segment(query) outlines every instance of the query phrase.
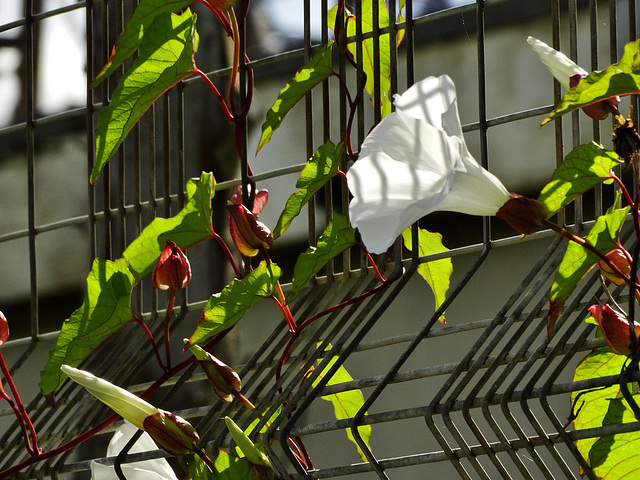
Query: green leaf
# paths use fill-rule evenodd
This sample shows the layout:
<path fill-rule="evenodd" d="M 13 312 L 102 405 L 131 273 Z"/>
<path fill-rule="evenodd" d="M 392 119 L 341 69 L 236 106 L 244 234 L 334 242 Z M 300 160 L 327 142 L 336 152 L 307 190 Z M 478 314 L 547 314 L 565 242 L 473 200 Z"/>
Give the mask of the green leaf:
<path fill-rule="evenodd" d="M 114 46 L 109 60 L 96 77 L 91 86 L 93 88 L 114 72 L 122 64 L 135 53 L 140 46 L 142 42 L 145 32 L 150 26 L 157 15 L 164 13 L 176 13 L 191 4 L 194 0 L 141 0 L 139 4 L 136 8 L 131 18 L 127 23 L 118 43 Z"/>
<path fill-rule="evenodd" d="M 172 241 L 181 248 L 185 249 L 192 245 L 213 235 L 213 231 L 211 215 L 211 200 L 214 196 L 215 186 L 215 180 L 212 174 L 203 172 L 194 190 L 194 182 L 190 181 L 186 188 L 191 197 L 185 207 L 175 216 L 169 219 L 155 218 L 130 245 L 123 253 L 123 257 L 129 261 L 130 269 L 134 276 L 136 283 L 152 271 L 168 239 Z"/>
<path fill-rule="evenodd" d="M 291 302 L 309 280 L 319 271 L 332 259 L 355 244 L 355 230 L 349 226 L 347 218 L 343 215 L 339 214 L 335 214 L 333 220 L 327 227 L 323 235 L 319 238 L 317 247 L 310 246 L 304 253 L 299 256 L 294 269 L 294 274 L 290 291 L 287 297 L 287 302 Z"/>
<path fill-rule="evenodd" d="M 135 280 L 129 271 L 126 260 L 120 259 L 114 262 L 96 258 L 87 279 L 87 292 L 83 304 L 63 324 L 55 346 L 50 352 L 48 361 L 41 374 L 40 387 L 44 395 L 52 393 L 61 386 L 63 374 L 59 369 L 63 363 L 77 368 L 103 342 L 131 321 L 132 313 L 130 308 L 131 292 Z"/>
<path fill-rule="evenodd" d="M 290 196 L 273 232 L 274 239 L 283 234 L 289 227 L 294 218 L 301 212 L 302 208 L 324 184 L 337 174 L 342 153 L 343 147 L 341 142 L 336 148 L 331 141 L 327 141 L 324 145 L 319 148 L 308 162 L 302 171 L 296 186 L 299 190 Z"/>
<path fill-rule="evenodd" d="M 610 66 L 606 70 L 593 72 L 581 80 L 578 85 L 565 94 L 563 98 L 554 111 L 541 123 L 543 125 L 567 113 L 593 103 L 613 97 L 631 94 L 640 93 L 640 60 L 639 51 L 640 39 L 626 45 L 620 62 Z"/>
<path fill-rule="evenodd" d="M 556 169 L 551 180 L 542 190 L 538 200 L 545 208 L 550 217 L 577 197 L 600 183 L 609 183 L 613 181 L 611 177 L 611 169 L 620 163 L 618 155 L 605 149 L 601 145 L 591 142 L 591 143 L 575 147 L 566 157 L 561 165 Z"/>
<path fill-rule="evenodd" d="M 630 432 L 596 438 L 577 440 L 577 448 L 595 472 L 598 477 L 609 479 L 632 478 L 638 471 L 638 451 L 640 451 L 640 432 Z M 575 430 L 594 428 L 614 424 L 631 423 L 637 421 L 627 403 L 621 396 L 620 386 L 616 384 L 612 386 L 578 395 L 582 392 L 573 392 L 571 396 L 574 411 L 581 407 L 574 422 Z M 576 368 L 573 381 L 584 380 L 618 374 L 622 371 L 627 358 L 621 355 L 615 355 L 607 346 L 593 351 Z M 635 394 L 634 399 L 640 403 L 640 395 Z M 632 392 L 635 385 L 629 384 L 629 388 Z"/>
<path fill-rule="evenodd" d="M 269 142 L 274 132 L 280 125 L 288 113 L 303 96 L 321 82 L 333 74 L 331 66 L 332 62 L 332 51 L 333 43 L 329 43 L 320 50 L 302 69 L 298 71 L 294 77 L 280 92 L 277 99 L 271 108 L 267 113 L 265 121 L 262 127 L 262 134 L 257 147 L 256 153 L 267 143 Z"/>
<path fill-rule="evenodd" d="M 212 474 L 204 461 L 197 455 L 195 455 L 192 462 L 188 468 L 188 476 L 189 480 L 209 480 L 212 478 Z"/>
<path fill-rule="evenodd" d="M 91 175 L 91 183 L 95 181 L 104 166 L 122 143 L 131 129 L 148 108 L 159 96 L 181 80 L 196 71 L 193 57 L 198 43 L 195 27 L 196 18 L 188 9 L 181 15 L 162 13 L 154 18 L 153 22 L 146 31 L 142 40 L 140 54 L 123 76 L 111 99 L 111 103 L 100 111 L 96 133 L 96 159 Z"/>
<path fill-rule="evenodd" d="M 360 389 L 355 389 L 322 396 L 322 399 L 329 401 L 333 404 L 335 417 L 339 420 L 353 418 L 364 405 L 364 397 Z M 334 385 L 352 381 L 352 378 L 343 366 L 340 366 L 327 383 L 326 386 Z M 371 425 L 362 425 L 358 427 L 358 431 L 367 446 L 369 446 L 371 431 Z M 334 356 L 313 383 L 314 388 L 320 382 L 336 362 L 338 357 Z M 367 461 L 367 458 L 356 442 L 350 429 L 346 429 L 347 436 L 357 446 L 359 454 L 363 461 Z M 325 353 L 331 353 L 331 346 L 326 349 Z M 318 359 L 317 364 L 319 365 L 322 359 Z"/>
<path fill-rule="evenodd" d="M 557 319 L 561 313 L 564 303 L 584 276 L 600 259 L 595 253 L 574 242 L 569 242 L 565 254 L 556 274 L 550 293 L 550 310 L 547 320 L 549 337 Z M 599 217 L 585 239 L 586 242 L 605 254 L 616 248 L 618 234 L 631 207 L 617 209 Z"/>
<path fill-rule="evenodd" d="M 379 62 L 375 59 L 374 38 L 367 38 L 362 43 L 362 65 L 366 78 L 365 90 L 370 94 L 374 108 L 380 108 L 381 114 L 383 118 L 391 112 L 391 104 L 389 97 L 391 68 L 390 45 L 390 38 L 388 33 L 378 36 L 379 48 Z M 374 0 L 365 0 L 362 5 L 362 31 L 364 35 L 373 31 L 373 4 Z M 378 0 L 379 29 L 389 26 L 389 18 L 385 0 Z M 356 35 L 356 15 L 349 14 L 346 19 L 346 36 L 351 37 Z M 330 28 L 334 28 L 337 9 L 337 4 L 328 12 L 328 24 Z M 357 43 L 353 42 L 346 45 L 357 62 Z M 380 86 L 379 101 L 375 98 L 375 77 L 379 77 Z M 375 73 L 379 67 L 379 76 Z"/>
<path fill-rule="evenodd" d="M 273 471 L 266 467 L 252 464 L 245 458 L 240 458 L 233 456 L 220 449 L 214 463 L 215 470 L 212 478 L 215 480 L 273 480 Z M 189 480 L 207 480 L 209 477 L 208 469 L 199 457 L 195 455 L 194 460 L 189 469 Z M 192 471 L 197 476 L 191 476 Z"/>
<path fill-rule="evenodd" d="M 453 270 L 451 258 L 445 258 L 424 263 L 422 263 L 418 266 L 418 272 L 429 285 L 434 295 L 435 301 L 435 310 L 437 310 L 444 301 L 450 285 L 450 279 Z M 432 233 L 423 229 L 419 229 L 418 236 L 419 257 L 437 253 L 449 251 L 442 243 L 442 235 L 438 233 Z M 405 248 L 412 251 L 412 243 L 411 226 L 402 233 Z M 442 323 L 446 322 L 444 313 L 439 319 Z"/>
<path fill-rule="evenodd" d="M 243 279 L 236 279 L 219 293 L 213 295 L 205 307 L 203 315 L 196 329 L 189 340 L 190 345 L 200 343 L 215 334 L 229 328 L 239 321 L 251 306 L 273 294 L 276 283 L 281 275 L 281 269 L 273 263 L 267 264 L 263 261 L 259 266 Z"/>

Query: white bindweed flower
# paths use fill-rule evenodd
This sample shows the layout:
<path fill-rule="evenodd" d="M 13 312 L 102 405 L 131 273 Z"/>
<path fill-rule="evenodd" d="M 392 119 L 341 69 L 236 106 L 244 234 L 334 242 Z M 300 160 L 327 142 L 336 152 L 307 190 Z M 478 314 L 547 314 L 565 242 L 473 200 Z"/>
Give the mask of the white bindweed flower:
<path fill-rule="evenodd" d="M 587 76 L 588 72 L 580 67 L 562 53 L 557 51 L 541 41 L 533 37 L 529 36 L 527 41 L 542 62 L 563 87 L 568 91 L 576 87 L 582 78 Z M 620 102 L 620 96 L 615 96 L 581 107 L 585 114 L 596 120 L 603 120 L 607 118 L 610 113 L 616 113 L 616 107 Z"/>
<path fill-rule="evenodd" d="M 169 453 L 175 456 L 192 454 L 200 439 L 192 425 L 184 419 L 171 413 L 157 408 L 135 395 L 88 372 L 71 367 L 67 365 L 62 365 L 61 370 L 99 400 L 138 428 L 148 433 L 157 445 Z"/>
<path fill-rule="evenodd" d="M 407 227 L 433 211 L 451 211 L 482 216 L 495 215 L 505 203 L 513 197 L 495 176 L 480 166 L 469 152 L 464 140 L 457 107 L 455 84 L 445 75 L 440 77 L 429 77 L 415 84 L 403 94 L 394 98 L 395 111 L 387 116 L 367 137 L 361 147 L 359 158 L 347 174 L 348 186 L 353 196 L 349 209 L 351 224 L 359 229 L 365 247 L 372 253 L 383 253 Z"/>
<path fill-rule="evenodd" d="M 164 457 L 137 462 L 129 463 L 123 463 L 121 467 L 127 480 L 178 480 L 175 474 Z M 106 457 L 115 457 L 122 451 L 132 437 L 139 429 L 132 424 L 125 421 L 114 434 L 109 444 Z M 92 480 L 116 480 L 118 479 L 113 466 L 103 465 L 95 461 L 91 461 L 91 468 Z M 129 451 L 132 454 L 156 450 L 157 446 L 147 433 L 143 433 L 140 437 Z"/>
<path fill-rule="evenodd" d="M 562 53 L 550 47 L 545 43 L 533 37 L 529 36 L 527 41 L 542 62 L 549 70 L 556 79 L 568 92 L 572 87 L 570 79 L 577 75 L 581 78 L 589 73 L 579 66 Z"/>
<path fill-rule="evenodd" d="M 67 365 L 62 365 L 60 369 L 74 381 L 82 386 L 94 396 L 124 418 L 140 429 L 144 430 L 143 424 L 145 419 L 152 415 L 158 414 L 160 410 L 137 396 L 121 388 L 93 375 L 89 372 L 71 367 Z"/>

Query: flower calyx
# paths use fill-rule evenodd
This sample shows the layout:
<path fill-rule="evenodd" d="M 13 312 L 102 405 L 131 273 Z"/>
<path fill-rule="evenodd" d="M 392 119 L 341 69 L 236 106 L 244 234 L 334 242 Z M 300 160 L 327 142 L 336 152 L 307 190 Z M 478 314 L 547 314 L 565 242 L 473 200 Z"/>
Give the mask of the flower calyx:
<path fill-rule="evenodd" d="M 630 333 L 629 322 L 626 316 L 614 310 L 609 306 L 592 305 L 589 310 L 604 334 L 605 340 L 610 349 L 616 354 L 630 356 L 633 354 Z M 634 322 L 633 326 L 635 331 L 636 341 L 640 336 L 640 324 Z"/>
<path fill-rule="evenodd" d="M 526 235 L 534 233 L 542 229 L 547 218 L 547 212 L 543 205 L 536 200 L 518 195 L 515 195 L 510 199 L 497 211 L 496 216 L 507 222 L 513 229 L 522 234 Z"/>
<path fill-rule="evenodd" d="M 190 351 L 194 354 L 205 373 L 214 392 L 223 402 L 230 403 L 233 399 L 233 392 L 241 389 L 241 380 L 238 374 L 230 367 L 197 345 L 189 345 Z M 185 344 L 189 341 L 185 339 Z"/>
<path fill-rule="evenodd" d="M 228 204 L 227 207 L 229 214 L 231 236 L 236 247 L 241 254 L 247 257 L 254 257 L 262 250 L 266 250 L 272 248 L 273 244 L 273 237 L 271 231 L 261 222 L 256 217 L 252 212 L 242 205 Z"/>
<path fill-rule="evenodd" d="M 588 75 L 588 72 L 567 57 L 561 52 L 557 51 L 541 41 L 533 37 L 529 36 L 527 41 L 542 62 L 549 70 L 557 81 L 568 91 L 576 87 L 580 80 Z M 596 120 L 603 120 L 607 118 L 608 114 L 616 112 L 615 106 L 620 103 L 620 97 L 616 96 L 582 107 L 582 110 L 590 117 Z"/>
<path fill-rule="evenodd" d="M 145 418 L 143 423 L 144 429 L 150 436 L 158 446 L 174 456 L 183 456 L 192 454 L 196 448 L 200 439 L 195 429 L 188 421 L 172 413 L 159 409 L 158 412 Z"/>
<path fill-rule="evenodd" d="M 167 240 L 166 245 L 161 254 L 152 273 L 152 281 L 155 287 L 160 290 L 179 290 L 184 288 L 190 283 L 191 277 L 191 269 L 190 264 L 186 256 L 183 252 L 174 242 Z"/>
<path fill-rule="evenodd" d="M 632 267 L 632 257 L 620 244 L 618 247 L 607 254 L 606 255 L 610 262 L 614 264 L 622 273 L 628 277 L 630 276 Z M 596 268 L 598 268 L 603 277 L 604 277 L 616 286 L 622 286 L 627 284 L 627 280 L 609 266 L 604 260 L 601 260 L 596 263 Z"/>

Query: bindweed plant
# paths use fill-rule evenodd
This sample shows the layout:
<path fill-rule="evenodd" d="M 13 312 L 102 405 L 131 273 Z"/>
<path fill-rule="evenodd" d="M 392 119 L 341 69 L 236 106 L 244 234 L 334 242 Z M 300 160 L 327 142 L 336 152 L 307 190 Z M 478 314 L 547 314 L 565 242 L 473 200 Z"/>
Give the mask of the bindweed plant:
<path fill-rule="evenodd" d="M 324 316 L 385 290 L 404 273 L 386 277 L 369 254 L 394 254 L 389 249 L 397 241 L 421 256 L 446 252 L 441 235 L 418 227 L 418 220 L 435 211 L 451 211 L 480 216 L 498 216 L 522 236 L 549 228 L 569 241 L 550 293 L 547 334 L 551 338 L 565 303 L 582 278 L 593 268 L 600 270 L 604 284 L 628 288 L 628 306 L 593 304 L 589 321 L 597 324 L 608 346 L 593 351 L 575 370 L 576 381 L 603 375 L 620 375 L 619 383 L 603 390 L 574 391 L 572 417 L 576 430 L 639 420 L 640 410 L 632 380 L 640 359 L 636 303 L 640 296 L 637 274 L 640 246 L 627 253 L 619 237 L 626 220 L 640 238 L 638 167 L 640 137 L 631 121 L 619 113 L 620 96 L 640 94 L 640 42 L 629 43 L 619 63 L 601 71 L 588 73 L 538 39 L 528 38 L 529 44 L 568 92 L 542 125 L 578 108 L 597 121 L 612 115 L 616 122 L 612 150 L 594 142 L 573 148 L 535 200 L 508 191 L 498 178 L 479 165 L 466 146 L 458 113 L 455 84 L 447 75 L 423 79 L 390 102 L 390 58 L 366 54 L 372 47 L 370 38 L 363 41 L 364 54 L 345 38 L 355 33 L 356 18 L 340 0 L 328 15 L 338 46 L 348 51 L 347 60 L 366 74 L 355 88 L 333 67 L 334 42 L 321 47 L 282 90 L 266 116 L 257 150 L 267 145 L 291 109 L 316 86 L 334 76 L 346 93 L 348 115 L 344 137 L 339 142 L 325 141 L 309 159 L 273 230 L 258 219 L 269 195 L 252 181 L 251 166 L 241 173 L 246 181 L 234 190 L 227 208 L 231 245 L 213 228 L 211 203 L 217 188 L 213 174 L 205 172 L 186 184 L 187 203 L 175 217 L 153 220 L 116 260 L 96 259 L 87 280 L 87 295 L 82 305 L 65 322 L 40 378 L 40 388 L 51 404 L 67 377 L 77 382 L 117 413 L 53 451 L 43 451 L 37 447 L 37 435 L 0 354 L 0 366 L 11 396 L 0 387 L 0 397 L 9 403 L 23 433 L 28 458 L 0 473 L 3 477 L 74 448 L 121 416 L 146 433 L 142 443 L 149 446 L 149 438 L 169 454 L 190 457 L 189 479 L 209 478 L 213 472 L 225 479 L 270 479 L 279 477 L 261 445 L 255 443 L 229 418 L 223 419 L 241 452 L 223 450 L 207 456 L 195 428 L 183 418 L 149 404 L 145 399 L 175 375 L 196 363 L 201 366 L 217 398 L 254 411 L 254 403 L 240 392 L 243 379 L 223 361 L 208 352 L 255 305 L 268 299 L 276 302 L 291 336 L 274 371 L 280 376 L 286 357 L 305 329 Z M 187 77 L 199 76 L 208 86 L 233 129 L 238 156 L 247 155 L 241 138 L 253 98 L 253 72 L 248 68 L 244 85 L 237 81 L 242 58 L 240 33 L 250 2 L 199 0 L 211 15 L 199 21 L 219 22 L 233 46 L 227 95 L 223 95 L 196 63 L 198 40 L 196 17 L 189 8 L 194 0 L 141 0 L 102 71 L 93 82 L 94 87 L 124 65 L 129 64 L 108 104 L 101 109 L 96 131 L 95 162 L 89 181 L 93 183 L 141 116 L 163 93 Z M 170 359 L 171 332 L 176 292 L 192 282 L 190 262 L 183 250 L 206 240 L 218 243 L 236 277 L 229 285 L 211 296 L 185 345 L 186 358 L 177 364 Z M 99 355 L 102 343 L 132 322 L 146 333 L 162 374 L 138 396 L 78 368 L 90 355 Z M 318 241 L 298 258 L 287 294 L 280 283 L 282 271 L 268 253 L 314 195 L 334 177 L 340 178 L 352 194 L 348 216 L 336 213 Z M 289 306 L 299 292 L 333 259 L 352 248 L 362 249 L 378 282 L 366 292 L 306 318 L 295 318 Z M 576 441 L 586 466 L 605 478 L 622 478 L 637 467 L 629 451 L 640 449 L 640 436 L 635 433 Z M 614 183 L 618 191 L 615 202 L 583 238 L 551 220 L 564 207 L 597 185 Z M 132 292 L 150 274 L 154 287 L 167 292 L 163 354 L 144 322 L 131 313 Z M 444 302 L 452 270 L 450 258 L 421 263 L 417 270 L 434 292 L 436 311 Z M 352 144 L 351 131 L 358 104 L 368 94 L 379 121 L 360 146 Z M 289 443 L 302 469 L 313 470 L 313 460 L 298 438 Z M 372 0 L 367 0 L 361 12 L 366 21 L 377 10 L 382 28 L 391 23 L 383 1 L 374 9 Z M 348 404 L 346 416 L 354 416 L 365 403 L 358 390 L 344 403 L 340 392 L 332 396 L 338 404 Z M 132 426 L 126 424 L 109 446 L 109 456 L 124 448 Z M 166 463 L 149 463 L 140 468 L 161 478 L 175 478 Z M 630 189 L 613 170 L 627 164 L 635 176 Z M 120 478 L 134 478 L 140 469 L 122 468 L 116 461 L 115 472 Z M 0 317 L 0 346 L 8 339 L 7 321 Z M 390 35 L 380 36 L 381 50 L 389 49 Z M 361 435 L 367 444 L 372 428 L 363 425 Z M 350 379 L 342 366 L 335 376 Z M 381 85 L 372 85 L 377 71 Z"/>

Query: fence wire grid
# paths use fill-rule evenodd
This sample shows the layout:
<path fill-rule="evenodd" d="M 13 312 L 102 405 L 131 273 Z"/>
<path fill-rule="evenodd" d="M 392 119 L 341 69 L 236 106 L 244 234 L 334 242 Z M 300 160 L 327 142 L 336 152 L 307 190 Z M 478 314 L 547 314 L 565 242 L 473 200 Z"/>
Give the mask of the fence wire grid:
<path fill-rule="evenodd" d="M 587 278 L 568 301 L 553 340 L 546 338 L 548 291 L 566 244 L 544 231 L 520 240 L 494 221 L 444 213 L 424 220 L 426 227 L 443 233 L 455 271 L 446 301 L 437 311 L 416 272 L 419 265 L 435 258 L 403 254 L 398 243 L 396 260 L 378 259 L 387 272 L 405 272 L 392 287 L 324 317 L 295 344 L 278 381 L 273 372 L 289 336 L 278 310 L 271 305 L 255 307 L 220 348 L 241 375 L 244 393 L 257 407 L 254 413 L 212 398 L 203 374 L 190 368 L 149 400 L 190 420 L 211 453 L 230 446 L 223 416 L 246 428 L 253 420 L 268 428 L 259 437 L 282 479 L 358 478 L 405 479 L 443 478 L 484 479 L 581 478 L 597 478 L 575 447 L 578 439 L 640 430 L 637 423 L 578 431 L 568 422 L 571 391 L 617 383 L 612 376 L 574 383 L 572 370 L 590 350 L 605 343 L 584 320 L 593 297 L 605 299 L 595 274 Z M 222 209 L 232 187 L 252 180 L 272 191 L 270 203 L 283 205 L 308 157 L 333 133 L 345 134 L 346 101 L 338 83 L 330 79 L 301 102 L 272 143 L 255 158 L 234 159 L 225 120 L 200 79 L 188 78 L 169 91 L 148 111 L 94 185 L 87 181 L 94 162 L 94 131 L 101 106 L 106 105 L 122 71 L 96 89 L 61 95 L 73 67 L 65 67 L 66 45 L 51 33 L 56 28 L 75 32 L 84 82 L 96 77 L 137 2 L 121 0 L 15 0 L 15 9 L 4 14 L 0 8 L 0 52 L 4 78 L 14 78 L 11 109 L 0 130 L 1 174 L 0 248 L 4 294 L 0 296 L 13 336 L 2 348 L 36 428 L 41 449 L 51 451 L 108 416 L 108 410 L 75 385 L 64 385 L 53 410 L 38 392 L 37 379 L 62 322 L 82 302 L 84 280 L 94 257 L 115 259 L 153 218 L 174 216 L 186 202 L 185 182 L 205 169 L 217 177 L 213 222 L 222 232 L 227 219 Z M 609 125 L 572 115 L 539 131 L 538 125 L 562 94 L 525 43 L 527 34 L 538 36 L 591 70 L 616 62 L 624 44 L 637 38 L 637 2 L 502 0 L 468 2 L 405 1 L 403 20 L 383 28 L 374 21 L 373 39 L 389 34 L 392 47 L 400 31 L 405 39 L 391 50 L 391 93 L 401 92 L 427 75 L 450 74 L 456 82 L 466 138 L 478 162 L 519 188 L 539 190 L 572 146 L 593 139 L 610 143 Z M 333 2 L 304 0 L 286 14 L 301 28 L 293 33 L 274 20 L 286 3 L 253 0 L 242 46 L 250 60 L 239 69 L 242 83 L 249 68 L 255 72 L 257 115 L 248 119 L 242 140 L 252 153 L 265 112 L 294 72 L 330 39 L 326 14 Z M 83 368 L 136 392 L 142 392 L 156 373 L 143 333 L 129 325 L 86 362 Z M 377 279 L 355 251 L 327 267 L 291 306 L 295 317 L 306 318 L 373 288 Z M 176 331 L 190 332 L 210 296 L 232 279 L 217 248 L 200 244 L 189 251 L 194 276 L 204 280 L 178 297 Z M 283 266 L 315 241 L 333 215 L 349 203 L 346 185 L 337 181 L 315 196 L 289 242 L 275 248 L 272 258 Z M 112 465 L 115 458 L 103 458 L 116 423 L 76 450 L 34 464 L 10 478 L 88 478 L 91 459 Z M 223 34 L 202 12 L 198 25 L 201 41 L 198 64 L 214 82 L 223 83 L 228 74 Z M 0 471 L 20 462 L 27 455 L 9 407 L 0 409 Z M 147 278 L 136 289 L 133 311 L 161 339 L 164 304 Z M 559 219 L 583 233 L 607 206 L 612 193 L 598 188 Z M 328 394 L 360 389 L 366 403 L 355 417 L 335 419 Z M 364 98 L 354 121 L 354 148 L 360 144 L 377 118 Z M 301 437 L 315 467 L 305 472 L 287 441 Z M 329 375 L 314 381 L 326 366 L 332 373 L 344 365 L 353 380 L 329 385 Z M 340 49 L 333 65 L 355 83 L 360 72 L 346 72 L 345 50 Z M 166 456 L 162 450 L 126 456 L 125 462 Z M 58 47 L 53 64 L 45 62 L 50 41 Z M 359 17 L 363 0 L 351 0 L 348 6 Z M 370 443 L 361 436 L 361 425 L 373 427 Z M 51 83 L 61 102 L 46 103 Z M 398 18 L 398 5 L 387 2 L 391 19 Z M 273 226 L 278 205 L 262 220 Z M 255 169 L 252 179 L 242 175 L 248 161 Z M 189 397 L 179 388 L 188 382 L 194 386 Z M 175 467 L 185 469 L 184 460 L 170 460 Z M 348 40 L 363 43 L 362 33 Z M 446 310 L 447 324 L 437 322 Z"/>

